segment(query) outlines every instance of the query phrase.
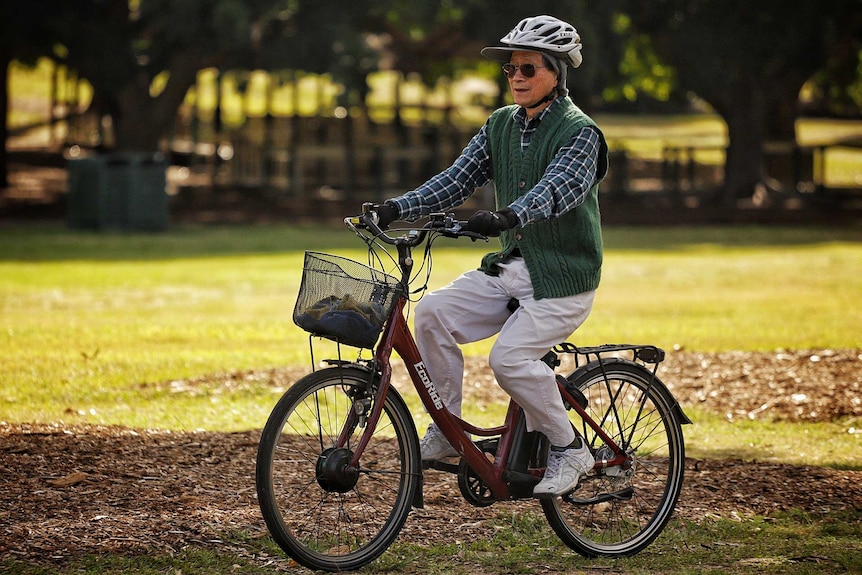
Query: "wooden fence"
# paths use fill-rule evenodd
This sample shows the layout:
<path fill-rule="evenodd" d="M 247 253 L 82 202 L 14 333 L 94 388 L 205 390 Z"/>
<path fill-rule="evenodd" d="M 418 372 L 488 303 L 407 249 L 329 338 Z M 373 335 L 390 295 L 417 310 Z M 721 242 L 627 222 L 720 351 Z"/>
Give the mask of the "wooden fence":
<path fill-rule="evenodd" d="M 367 118 L 259 118 L 232 132 L 220 144 L 174 146 L 171 162 L 206 175 L 203 182 L 218 189 L 261 190 L 276 200 L 291 201 L 322 200 L 379 201 L 413 188 L 449 165 L 473 135 L 475 128 L 457 128 L 450 125 L 413 125 L 375 124 Z M 722 163 L 700 161 L 699 156 L 707 154 L 723 156 L 724 147 L 664 146 L 660 159 L 647 159 L 631 154 L 611 141 L 611 169 L 601 190 L 614 199 L 655 197 L 672 204 L 694 207 L 705 197 L 715 193 L 722 185 L 724 174 Z M 764 183 L 785 196 L 825 193 L 824 157 L 828 146 L 802 148 L 793 144 L 770 145 L 765 151 Z"/>

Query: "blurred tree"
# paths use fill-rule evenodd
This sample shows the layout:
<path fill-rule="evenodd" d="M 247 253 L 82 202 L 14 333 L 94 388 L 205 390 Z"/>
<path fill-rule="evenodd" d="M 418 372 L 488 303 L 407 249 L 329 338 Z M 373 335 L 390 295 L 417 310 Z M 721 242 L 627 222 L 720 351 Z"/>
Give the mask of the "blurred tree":
<path fill-rule="evenodd" d="M 13 61 L 19 61 L 33 65 L 40 56 L 52 55 L 58 39 L 56 32 L 51 29 L 46 20 L 46 14 L 62 14 L 68 3 L 61 0 L 4 0 L 0 5 L 0 67 L 2 73 L 0 77 L 0 139 L 3 143 L 0 153 L 0 188 L 8 187 L 8 168 L 6 143 L 8 138 L 8 113 L 9 109 L 8 92 L 8 70 Z"/>
<path fill-rule="evenodd" d="M 180 105 L 202 69 L 213 67 L 221 69 L 259 67 L 278 68 L 291 67 L 311 71 L 331 71 L 335 60 L 341 61 L 344 70 L 353 74 L 358 68 L 364 80 L 371 66 L 354 47 L 361 44 L 359 21 L 364 3 L 334 0 L 325 4 L 292 0 L 82 0 L 71 3 L 54 0 L 13 0 L 11 4 L 2 3 L 3 8 L 25 15 L 40 32 L 35 35 L 25 30 L 1 45 L 25 46 L 34 54 L 51 54 L 50 46 L 55 43 L 63 44 L 66 55 L 64 63 L 93 85 L 93 109 L 111 121 L 115 149 L 130 151 L 153 151 L 175 118 Z M 4 25 L 15 31 L 15 19 L 3 17 Z M 20 58 L 24 53 L 12 52 L 10 58 Z M 57 5 L 55 10 L 46 10 L 48 3 Z"/>
<path fill-rule="evenodd" d="M 801 88 L 819 70 L 827 66 L 835 46 L 849 42 L 855 46 L 853 64 L 857 64 L 860 45 L 860 0 L 824 0 L 820 2 L 788 2 L 780 0 L 662 0 L 646 3 L 629 0 L 627 11 L 632 20 L 632 33 L 648 35 L 657 54 L 675 69 L 678 86 L 705 99 L 727 122 L 729 136 L 722 201 L 734 206 L 737 199 L 751 196 L 762 177 L 764 143 L 769 140 L 795 141 L 795 125 Z"/>
<path fill-rule="evenodd" d="M 862 117 L 862 2 L 857 2 L 857 10 L 850 12 L 847 18 L 840 18 L 836 23 L 836 41 L 832 47 L 826 65 L 815 74 L 804 90 L 803 105 L 805 111 L 817 115 L 857 118 Z"/>
<path fill-rule="evenodd" d="M 343 98 L 350 99 L 350 92 L 358 92 L 357 103 L 363 103 L 367 92 L 367 76 L 379 67 L 379 54 L 368 42 L 369 23 L 378 7 L 370 2 L 358 0 L 330 0 L 323 2 L 291 0 L 289 10 L 282 10 L 258 29 L 253 58 L 245 64 L 267 70 L 275 70 L 287 68 L 311 73 L 330 74 L 347 88 Z"/>
<path fill-rule="evenodd" d="M 120 150 L 156 151 L 160 139 L 174 120 L 177 110 L 202 69 L 210 67 L 229 67 L 247 61 L 269 20 L 278 19 L 283 11 L 288 11 L 292 2 L 273 0 L 186 0 L 179 2 L 164 0 L 90 0 L 77 3 L 76 17 L 67 24 L 75 34 L 68 47 L 67 63 L 94 86 L 94 109 L 111 120 L 116 148 Z M 165 80 L 157 84 L 153 81 L 158 77 Z"/>
<path fill-rule="evenodd" d="M 481 58 L 479 53 L 482 47 L 497 44 L 522 18 L 548 13 L 569 22 L 577 28 L 584 44 L 584 63 L 578 71 L 568 76 L 568 85 L 575 100 L 586 109 L 595 109 L 600 102 L 602 87 L 616 76 L 622 43 L 612 26 L 616 1 L 612 0 L 596 4 L 581 0 L 574 0 L 563 5 L 552 0 L 535 0 L 528 3 L 521 0 L 452 0 L 435 4 L 419 0 L 393 0 L 387 3 L 375 3 L 376 31 L 384 33 L 389 41 L 387 47 L 394 59 L 393 67 L 401 71 L 418 73 L 430 86 L 442 75 L 453 75 L 458 68 L 466 65 L 487 70 L 499 81 L 501 100 L 508 90 L 497 65 Z"/>
<path fill-rule="evenodd" d="M 201 69 L 262 68 L 328 72 L 347 86 L 346 99 L 364 103 L 367 75 L 379 66 L 381 45 L 393 68 L 420 73 L 429 84 L 467 63 L 496 76 L 505 94 L 505 84 L 495 65 L 479 58 L 480 46 L 494 44 L 523 17 L 548 12 L 577 26 L 584 44 L 584 65 L 568 78 L 574 100 L 591 112 L 606 104 L 605 98 L 636 99 L 646 94 L 662 102 L 689 91 L 709 102 L 726 121 L 730 131 L 725 198 L 728 202 L 750 194 L 761 177 L 762 144 L 768 139 L 792 139 L 800 87 L 808 81 L 815 91 L 846 107 L 854 105 L 850 87 L 859 90 L 860 0 L 827 0 L 817 3 L 788 3 L 777 0 L 660 0 L 644 4 L 633 0 L 573 1 L 562 4 L 548 0 L 451 0 L 433 4 L 420 0 L 326 0 L 75 0 L 4 0 L 0 5 L 0 63 L 64 54 L 64 62 L 94 86 L 94 107 L 111 119 L 118 149 L 153 151 L 176 116 L 176 111 Z"/>

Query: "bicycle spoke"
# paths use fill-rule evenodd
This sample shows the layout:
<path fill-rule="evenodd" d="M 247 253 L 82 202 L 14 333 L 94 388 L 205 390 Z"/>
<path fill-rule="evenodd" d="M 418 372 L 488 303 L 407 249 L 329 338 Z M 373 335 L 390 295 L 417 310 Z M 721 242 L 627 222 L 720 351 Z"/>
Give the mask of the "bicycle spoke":
<path fill-rule="evenodd" d="M 357 426 L 359 419 L 354 409 L 354 399 L 363 396 L 368 378 L 366 371 L 332 368 L 308 376 L 288 391 L 276 407 L 264 430 L 258 455 L 258 495 L 267 525 L 277 543 L 296 560 L 311 569 L 351 570 L 368 563 L 385 550 L 397 534 L 407 515 L 421 476 L 417 437 L 409 412 L 396 392 L 387 397 L 381 417 L 360 457 L 358 469 L 349 468 L 349 463 L 355 458 L 353 450 L 367 428 Z"/>
<path fill-rule="evenodd" d="M 684 455 L 681 431 L 671 409 L 672 403 L 662 394 L 651 373 L 632 362 L 606 360 L 604 364 L 585 372 L 575 383 L 587 399 L 586 412 L 618 446 L 629 460 L 625 465 L 597 469 L 583 480 L 571 499 L 543 500 L 542 505 L 550 524 L 566 544 L 587 556 L 613 556 L 634 554 L 644 548 L 660 533 L 670 516 L 681 488 Z M 598 433 L 581 423 L 584 434 L 598 459 L 611 461 L 617 454 L 603 443 Z M 610 498 L 606 495 L 626 493 L 626 497 Z"/>

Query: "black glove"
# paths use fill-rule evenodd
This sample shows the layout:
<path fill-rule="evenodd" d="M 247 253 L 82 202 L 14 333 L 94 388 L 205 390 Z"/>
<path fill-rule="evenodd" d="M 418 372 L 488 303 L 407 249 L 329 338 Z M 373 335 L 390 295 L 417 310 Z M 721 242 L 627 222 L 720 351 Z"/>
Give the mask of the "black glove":
<path fill-rule="evenodd" d="M 495 212 L 483 210 L 478 211 L 470 217 L 466 226 L 467 230 L 491 237 L 499 236 L 501 232 L 515 227 L 520 223 L 514 211 L 510 208 L 505 208 Z"/>
<path fill-rule="evenodd" d="M 386 230 L 391 223 L 399 218 L 400 212 L 398 208 L 394 203 L 387 201 L 376 208 L 378 219 L 377 225 L 379 226 L 381 230 Z"/>

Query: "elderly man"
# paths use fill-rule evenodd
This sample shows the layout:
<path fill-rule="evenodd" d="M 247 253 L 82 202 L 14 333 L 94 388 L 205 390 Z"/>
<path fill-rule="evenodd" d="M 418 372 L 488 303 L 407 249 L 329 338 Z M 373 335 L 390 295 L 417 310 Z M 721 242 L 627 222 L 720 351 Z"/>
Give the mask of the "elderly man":
<path fill-rule="evenodd" d="M 566 86 L 567 66 L 577 67 L 582 63 L 580 37 L 573 26 L 551 16 L 525 18 L 495 46 L 482 49 L 483 56 L 502 62 L 514 104 L 495 111 L 451 166 L 416 189 L 388 200 L 376 210 L 383 229 L 397 219 L 412 220 L 429 213 L 446 211 L 465 202 L 476 189 L 494 180 L 497 210 L 479 211 L 469 218 L 468 228 L 486 236 L 500 236 L 501 250 L 485 255 L 478 270 L 467 271 L 447 286 L 427 294 L 416 307 L 415 325 L 419 350 L 445 405 L 454 415 L 461 415 L 463 363 L 460 345 L 498 335 L 488 360 L 499 384 L 525 411 L 528 429 L 541 431 L 552 445 L 544 478 L 534 489 L 535 497 L 552 497 L 572 491 L 595 462 L 583 439 L 575 433 L 558 391 L 552 370 L 540 360 L 553 345 L 568 338 L 589 316 L 601 275 L 602 245 L 597 189 L 608 168 L 606 143 L 600 128 L 570 100 Z M 437 460 L 457 454 L 433 423 L 422 441 L 422 460 Z M 513 314 L 507 307 L 512 297 L 520 301 Z"/>

